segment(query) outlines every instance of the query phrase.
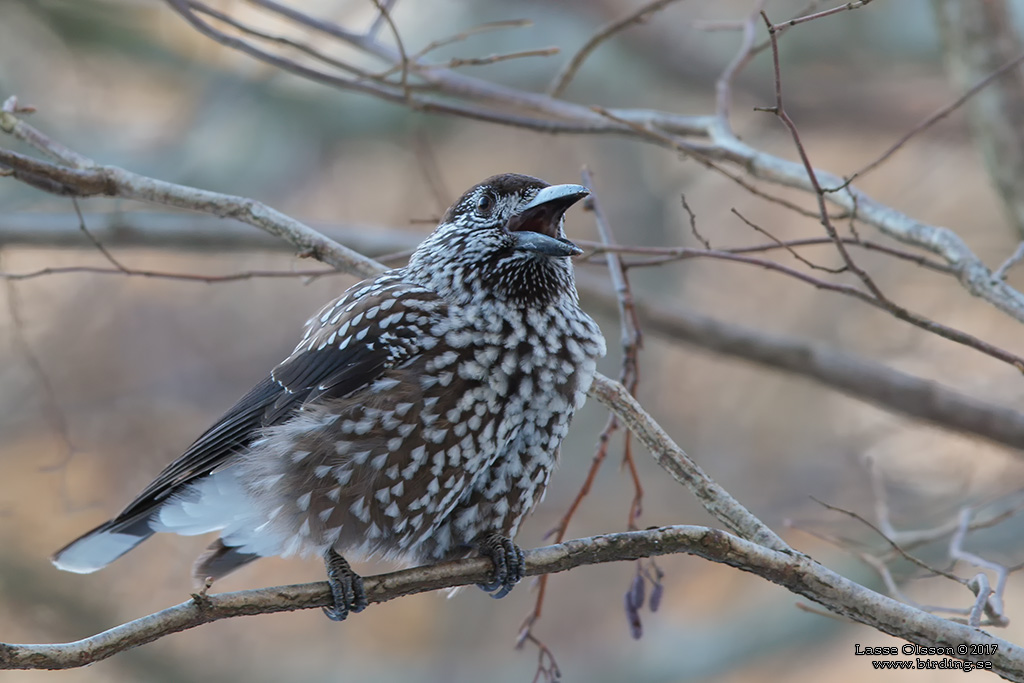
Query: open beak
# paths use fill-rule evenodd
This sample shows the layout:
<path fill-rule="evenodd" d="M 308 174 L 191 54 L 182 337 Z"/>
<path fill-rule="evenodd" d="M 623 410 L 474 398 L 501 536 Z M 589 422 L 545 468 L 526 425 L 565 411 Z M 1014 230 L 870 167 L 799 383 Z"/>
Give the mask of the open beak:
<path fill-rule="evenodd" d="M 508 221 L 507 228 L 516 239 L 515 250 L 535 252 L 546 256 L 562 257 L 578 255 L 584 253 L 580 248 L 568 240 L 558 236 L 561 219 L 567 209 L 590 193 L 586 187 L 573 184 L 552 185 L 541 189 L 531 202 L 524 207 L 521 212 Z"/>

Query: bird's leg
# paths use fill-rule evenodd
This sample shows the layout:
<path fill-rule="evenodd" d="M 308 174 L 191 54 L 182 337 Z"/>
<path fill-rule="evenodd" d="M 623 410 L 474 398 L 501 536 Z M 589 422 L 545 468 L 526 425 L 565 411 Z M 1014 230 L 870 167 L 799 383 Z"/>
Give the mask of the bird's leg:
<path fill-rule="evenodd" d="M 477 585 L 484 591 L 490 593 L 492 598 L 501 598 L 506 596 L 523 577 L 525 568 L 524 552 L 511 539 L 498 533 L 490 533 L 482 537 L 475 546 L 481 554 L 491 559 L 494 565 L 494 579 L 488 583 Z"/>
<path fill-rule="evenodd" d="M 362 577 L 355 573 L 345 559 L 331 547 L 324 555 L 328 581 L 334 600 L 334 605 L 330 607 L 324 607 L 323 610 L 327 617 L 334 621 L 343 621 L 351 611 L 357 613 L 365 609 L 368 603 L 366 596 Z"/>

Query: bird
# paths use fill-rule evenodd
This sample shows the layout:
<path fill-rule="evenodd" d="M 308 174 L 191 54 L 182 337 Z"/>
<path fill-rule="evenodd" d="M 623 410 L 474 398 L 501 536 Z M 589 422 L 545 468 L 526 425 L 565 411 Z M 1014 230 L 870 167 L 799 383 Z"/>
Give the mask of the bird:
<path fill-rule="evenodd" d="M 337 622 L 368 606 L 365 586 L 344 555 L 377 556 L 415 565 L 482 555 L 491 559 L 494 571 L 480 588 L 502 598 L 524 577 L 524 552 L 513 540 L 523 518 L 541 501 L 574 413 L 582 406 L 606 346 L 599 326 L 580 306 L 571 259 L 583 251 L 564 236 L 564 213 L 590 192 L 579 184 L 552 185 L 531 176 L 509 173 L 490 177 L 469 189 L 446 211 L 437 227 L 410 256 L 408 264 L 355 284 L 311 318 L 296 348 L 117 515 L 59 550 L 51 560 L 60 570 L 94 573 L 160 531 L 192 536 L 219 531 L 219 537 L 197 558 L 192 574 L 199 583 L 213 581 L 263 556 L 322 556 L 333 601 L 323 612 Z"/>

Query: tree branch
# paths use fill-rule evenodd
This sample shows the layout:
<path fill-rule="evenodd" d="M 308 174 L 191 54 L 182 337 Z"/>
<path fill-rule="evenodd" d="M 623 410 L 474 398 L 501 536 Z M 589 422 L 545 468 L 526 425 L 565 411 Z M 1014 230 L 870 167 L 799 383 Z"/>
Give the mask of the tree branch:
<path fill-rule="evenodd" d="M 604 117 L 589 107 L 544 94 L 531 92 L 477 78 L 410 57 L 404 64 L 398 51 L 380 43 L 371 35 L 353 33 L 331 22 L 317 18 L 271 0 L 252 0 L 282 19 L 325 34 L 395 68 L 407 68 L 410 75 L 417 77 L 435 95 L 426 95 L 386 81 L 351 77 L 301 64 L 211 26 L 194 13 L 198 3 L 187 0 L 166 0 L 169 6 L 203 34 L 221 44 L 300 77 L 336 88 L 356 91 L 420 111 L 451 115 L 542 132 L 569 134 L 610 134 L 632 137 L 706 161 L 731 163 L 753 178 L 813 193 L 814 189 L 803 165 L 764 152 L 740 141 L 722 112 L 730 95 L 727 87 L 718 97 L 719 115 L 683 116 L 667 112 L 638 109 L 610 109 Z M 998 279 L 957 233 L 947 228 L 923 223 L 877 201 L 833 173 L 813 169 L 821 188 L 841 188 L 824 194 L 827 201 L 857 215 L 858 219 L 902 243 L 928 250 L 945 260 L 955 271 L 963 288 L 1024 323 L 1024 294 Z"/>
<path fill-rule="evenodd" d="M 690 554 L 753 573 L 840 614 L 890 634 L 924 646 L 947 646 L 951 644 L 997 644 L 997 653 L 983 658 L 991 660 L 995 671 L 1009 680 L 1024 681 L 1024 649 L 990 634 L 928 614 L 858 585 L 803 555 L 772 550 L 713 528 L 680 525 L 578 539 L 526 552 L 526 576 L 559 572 L 586 565 L 679 553 Z M 332 599 L 326 582 L 303 584 L 193 597 L 189 601 L 82 640 L 64 644 L 0 644 L 0 669 L 65 669 L 83 666 L 168 635 L 225 618 L 314 608 L 331 604 Z M 376 604 L 402 596 L 485 581 L 493 567 L 487 558 L 473 558 L 364 578 L 369 601 Z"/>

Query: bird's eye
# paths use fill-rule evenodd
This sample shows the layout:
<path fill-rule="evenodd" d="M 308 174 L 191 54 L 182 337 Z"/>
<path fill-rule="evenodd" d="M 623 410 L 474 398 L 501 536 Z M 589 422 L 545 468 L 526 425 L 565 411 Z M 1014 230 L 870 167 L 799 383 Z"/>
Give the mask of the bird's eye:
<path fill-rule="evenodd" d="M 490 215 L 493 210 L 495 202 L 493 196 L 488 193 L 484 193 L 478 198 L 475 211 L 480 217 L 486 217 Z"/>

